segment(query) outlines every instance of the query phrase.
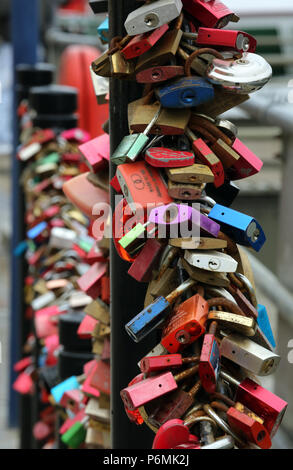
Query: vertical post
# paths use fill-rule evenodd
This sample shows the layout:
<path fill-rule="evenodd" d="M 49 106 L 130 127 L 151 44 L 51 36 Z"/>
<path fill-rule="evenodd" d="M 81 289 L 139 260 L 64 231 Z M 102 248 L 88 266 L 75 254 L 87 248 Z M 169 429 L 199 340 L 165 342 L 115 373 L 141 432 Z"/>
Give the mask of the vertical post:
<path fill-rule="evenodd" d="M 13 256 L 13 251 L 18 244 L 23 238 L 23 200 L 22 191 L 19 184 L 20 170 L 20 164 L 15 157 L 15 152 L 18 142 L 18 126 L 16 110 L 17 106 L 16 94 L 14 94 L 13 116 L 14 136 L 14 154 L 12 158 L 12 224 L 11 283 L 10 318 L 10 327 L 11 331 L 10 340 L 10 379 L 9 402 L 9 426 L 17 426 L 19 419 L 19 405 L 16 393 L 12 390 L 11 386 L 15 378 L 15 374 L 13 370 L 13 365 L 20 357 L 21 352 L 20 349 L 22 332 L 21 327 L 23 316 L 23 264 L 22 260 Z M 21 63 L 35 64 L 37 60 L 38 32 L 38 0 L 25 0 L 25 6 L 23 0 L 11 0 L 11 13 L 12 35 L 14 61 L 14 93 L 15 91 L 15 66 Z"/>
<path fill-rule="evenodd" d="M 293 193 L 292 183 L 293 177 L 293 135 L 286 134 L 284 137 L 283 174 L 282 189 L 280 197 L 280 202 L 278 228 L 278 276 L 281 282 L 289 289 L 293 292 L 293 244 L 292 246 L 293 232 L 292 205 Z M 293 329 L 283 317 L 279 316 L 278 329 L 278 352 L 282 358 L 280 365 L 276 374 L 276 393 L 290 403 L 292 397 L 293 381 L 293 365 L 292 360 L 293 338 Z M 289 406 L 284 417 L 283 424 L 287 431 L 293 434 L 293 409 Z"/>
<path fill-rule="evenodd" d="M 156 343 L 153 336 L 142 344 L 136 344 L 127 335 L 124 326 L 128 321 L 140 311 L 143 306 L 146 287 L 133 280 L 127 273 L 130 265 L 120 259 L 116 252 L 114 245 L 111 243 L 111 308 L 111 403 L 112 417 L 111 421 L 112 447 L 122 449 L 150 448 L 153 437 L 153 433 L 144 425 L 144 432 L 140 429 L 139 434 L 135 424 L 130 422 L 126 415 L 120 395 L 120 390 L 129 384 L 131 379 L 140 372 L 136 364 L 151 347 Z M 129 133 L 128 129 L 127 108 L 129 102 L 141 97 L 141 89 L 134 82 L 111 79 L 110 88 L 110 119 L 111 153 L 115 150 L 123 137 Z M 137 8 L 139 4 L 134 0 L 109 0 L 110 37 L 125 36 L 124 22 L 129 12 Z M 112 189 L 111 194 L 111 206 L 113 212 L 115 207 L 114 193 Z M 115 174 L 116 165 L 111 165 L 110 174 L 111 179 Z"/>

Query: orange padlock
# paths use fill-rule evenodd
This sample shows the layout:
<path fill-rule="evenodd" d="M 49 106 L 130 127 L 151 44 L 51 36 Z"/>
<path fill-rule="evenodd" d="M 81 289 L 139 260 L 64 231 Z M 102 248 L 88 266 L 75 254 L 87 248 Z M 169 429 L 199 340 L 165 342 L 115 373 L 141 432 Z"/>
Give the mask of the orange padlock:
<path fill-rule="evenodd" d="M 162 335 L 161 344 L 171 353 L 176 353 L 195 341 L 205 332 L 205 325 L 209 310 L 208 305 L 204 298 L 200 294 L 195 294 L 175 308 L 173 312 L 167 321 L 163 330 Z"/>

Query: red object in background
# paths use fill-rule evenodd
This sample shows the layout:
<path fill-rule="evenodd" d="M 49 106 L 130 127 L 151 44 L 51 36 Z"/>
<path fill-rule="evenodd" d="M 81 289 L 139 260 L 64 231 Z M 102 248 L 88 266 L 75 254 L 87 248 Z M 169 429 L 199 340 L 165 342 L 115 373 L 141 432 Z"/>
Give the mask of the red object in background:
<path fill-rule="evenodd" d="M 92 139 L 104 133 L 101 125 L 109 118 L 109 104 L 98 105 L 97 103 L 90 73 L 90 64 L 102 54 L 98 49 L 90 46 L 84 46 L 74 45 L 66 48 L 61 57 L 60 65 L 59 84 L 74 87 L 78 89 L 78 101 L 79 127 L 89 132 Z"/>
<path fill-rule="evenodd" d="M 68 0 L 65 4 L 60 7 L 59 10 L 62 13 L 67 13 L 74 12 L 85 13 L 88 9 L 87 4 L 87 0 Z"/>

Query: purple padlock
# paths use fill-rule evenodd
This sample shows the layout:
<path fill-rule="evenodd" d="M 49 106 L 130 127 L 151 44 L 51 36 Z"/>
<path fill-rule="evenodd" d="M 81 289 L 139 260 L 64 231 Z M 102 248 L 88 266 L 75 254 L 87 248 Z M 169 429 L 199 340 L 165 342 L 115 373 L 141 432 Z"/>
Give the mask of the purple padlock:
<path fill-rule="evenodd" d="M 220 230 L 220 225 L 214 222 L 212 224 L 210 219 L 206 216 L 196 209 L 185 204 L 179 204 L 171 203 L 171 204 L 160 206 L 155 208 L 151 211 L 148 219 L 148 223 L 154 223 L 158 228 L 158 235 L 161 239 L 167 236 L 171 238 L 177 238 L 200 237 L 201 230 L 207 234 L 216 237 Z"/>

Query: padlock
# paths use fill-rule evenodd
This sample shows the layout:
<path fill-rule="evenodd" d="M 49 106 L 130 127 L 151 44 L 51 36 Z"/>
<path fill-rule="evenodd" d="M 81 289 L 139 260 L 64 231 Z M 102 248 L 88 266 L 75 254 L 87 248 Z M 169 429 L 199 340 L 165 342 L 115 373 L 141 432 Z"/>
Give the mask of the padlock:
<path fill-rule="evenodd" d="M 125 328 L 130 337 L 136 342 L 140 341 L 154 329 L 163 323 L 173 302 L 187 290 L 195 284 L 195 281 L 188 279 L 173 291 L 165 298 L 161 296 L 157 298 L 154 302 L 143 310 L 125 325 Z"/>
<path fill-rule="evenodd" d="M 184 67 L 177 65 L 157 65 L 143 70 L 136 75 L 136 81 L 139 83 L 151 84 L 164 82 L 180 76 L 184 76 L 185 72 L 184 71 Z"/>
<path fill-rule="evenodd" d="M 151 67 L 158 67 L 162 66 L 166 64 L 169 65 L 176 58 L 176 54 L 182 37 L 182 32 L 180 28 L 180 21 L 175 27 L 175 29 L 167 32 L 157 43 L 157 44 L 139 58 L 136 66 L 135 73 L 137 74 Z"/>
<path fill-rule="evenodd" d="M 75 415 L 79 410 L 80 408 L 83 395 L 80 389 L 74 389 L 70 390 L 67 390 L 63 395 L 60 402 L 60 405 L 65 408 L 69 408 Z"/>
<path fill-rule="evenodd" d="M 213 88 L 204 78 L 190 77 L 186 77 L 184 78 L 180 78 L 170 84 L 161 86 L 155 90 L 156 95 L 162 106 L 166 108 L 188 108 L 197 106 L 205 102 L 211 101 L 214 97 L 214 92 Z"/>
<path fill-rule="evenodd" d="M 240 157 L 234 166 L 228 170 L 228 175 L 229 179 L 234 180 L 239 180 L 251 176 L 258 173 L 261 169 L 264 163 L 242 142 L 237 138 L 233 141 L 232 148 Z"/>
<path fill-rule="evenodd" d="M 72 376 L 60 383 L 55 386 L 50 390 L 51 394 L 54 399 L 55 403 L 60 403 L 63 396 L 65 392 L 71 390 L 80 388 L 80 382 L 83 378 L 84 377 L 80 377 Z"/>
<path fill-rule="evenodd" d="M 157 120 L 151 129 L 149 134 L 156 135 L 183 135 L 190 119 L 191 112 L 188 108 L 175 110 L 166 108 L 161 110 L 161 112 Z M 159 108 L 159 103 L 149 104 L 145 104 L 145 100 L 138 100 L 129 104 L 128 112 L 129 118 L 129 127 L 131 131 L 138 132 L 142 132 L 145 130 L 152 118 Z M 154 145 L 151 140 L 150 147 Z"/>
<path fill-rule="evenodd" d="M 255 319 L 235 314 L 230 312 L 218 311 L 209 311 L 208 320 L 211 321 L 216 321 L 217 323 L 223 330 L 227 329 L 230 331 L 235 331 L 241 333 L 245 336 L 252 337 L 255 335 L 256 325 Z"/>
<path fill-rule="evenodd" d="M 84 310 L 86 314 L 103 323 L 107 326 L 110 322 L 110 319 L 109 308 L 105 303 L 100 300 L 102 299 L 97 299 L 88 304 Z"/>
<path fill-rule="evenodd" d="M 249 99 L 249 94 L 241 94 L 231 93 L 224 90 L 224 88 L 214 88 L 214 100 L 207 103 L 202 104 L 196 107 L 196 112 L 202 114 L 207 115 L 213 118 L 217 118 L 218 116 L 231 109 L 243 103 Z"/>
<path fill-rule="evenodd" d="M 180 354 L 166 354 L 168 355 L 152 356 L 147 356 L 143 358 L 140 362 L 140 367 L 141 371 L 145 374 L 149 374 L 159 372 L 176 368 L 180 368 L 183 364 L 194 363 L 198 362 L 198 356 L 184 357 Z"/>
<path fill-rule="evenodd" d="M 144 161 L 141 161 L 130 164 L 124 164 L 118 166 L 116 173 L 121 189 L 128 203 L 129 204 L 134 203 L 139 205 L 145 209 L 147 208 L 148 204 L 160 205 L 161 204 L 167 204 L 172 202 L 172 200 L 168 194 L 167 188 L 158 170 L 148 165 Z"/>
<path fill-rule="evenodd" d="M 263 421 L 240 403 L 236 403 L 227 397 L 219 393 L 215 393 L 213 398 L 219 399 L 226 404 L 214 400 L 210 405 L 213 409 L 217 409 L 226 413 L 228 424 L 234 433 L 238 435 L 243 440 L 254 444 L 263 449 L 269 449 L 272 444 L 269 434 L 263 424 Z"/>
<path fill-rule="evenodd" d="M 150 295 L 155 298 L 161 296 L 166 297 L 171 291 L 175 289 L 178 283 L 177 278 L 177 271 L 176 267 L 172 268 L 167 268 L 159 279 L 157 276 L 150 284 L 149 287 Z M 146 305 L 148 305 L 148 301 Z"/>
<path fill-rule="evenodd" d="M 100 25 L 97 27 L 97 31 L 98 35 L 103 43 L 108 43 L 109 41 L 109 20 L 108 16 L 107 16 L 104 21 L 102 21 Z"/>
<path fill-rule="evenodd" d="M 155 29 L 171 21 L 180 15 L 182 8 L 182 4 L 181 0 L 159 0 L 154 4 L 146 4 L 130 13 L 127 18 L 124 24 L 126 31 L 130 36 L 144 33 Z"/>
<path fill-rule="evenodd" d="M 226 287 L 230 284 L 230 282 L 227 276 L 224 272 L 208 271 L 194 266 L 189 264 L 184 258 L 182 262 L 184 268 L 190 277 L 196 281 L 206 284 L 215 286 Z"/>
<path fill-rule="evenodd" d="M 61 437 L 61 441 L 69 447 L 73 449 L 76 449 L 80 447 L 82 443 L 84 443 L 86 436 L 86 425 L 88 421 L 88 418 L 84 418 L 81 422 L 79 421 L 75 422 L 72 427 L 69 428 Z"/>
<path fill-rule="evenodd" d="M 197 138 L 195 134 L 188 128 L 186 130 L 186 134 L 192 142 L 192 147 L 195 154 L 200 160 L 210 168 L 214 176 L 214 184 L 216 188 L 224 184 L 224 178 L 225 178 L 223 165 L 219 159 L 201 138 Z"/>
<path fill-rule="evenodd" d="M 179 151 L 167 148 L 161 147 L 152 147 L 147 150 L 145 154 L 145 158 L 146 162 L 152 166 L 157 167 L 169 167 L 173 168 L 178 167 L 187 167 L 194 164 L 194 154 L 191 152 L 183 151 Z"/>
<path fill-rule="evenodd" d="M 223 249 L 227 247 L 227 241 L 219 239 L 213 238 L 202 237 L 198 238 L 194 237 L 187 238 L 177 238 L 169 240 L 169 245 L 183 249 L 187 249 L 191 250 L 195 249 L 200 250 L 216 250 Z"/>
<path fill-rule="evenodd" d="M 257 42 L 255 38 L 246 32 L 234 30 L 227 30 L 215 29 L 211 28 L 199 27 L 195 40 L 196 44 L 215 47 L 219 47 L 221 50 L 226 49 L 230 50 L 233 49 L 237 51 L 244 52 L 255 52 Z M 192 39 L 192 34 L 188 37 L 188 33 L 184 36 Z"/>
<path fill-rule="evenodd" d="M 110 54 L 110 72 L 112 78 L 123 79 L 131 79 L 135 71 L 135 66 L 134 62 L 130 60 L 126 60 L 122 52 L 122 48 L 126 41 L 128 43 L 128 37 L 125 37 L 119 44 L 115 37 L 111 40 L 110 47 L 116 48 L 117 45 L 118 50 L 117 50 Z"/>
<path fill-rule="evenodd" d="M 79 145 L 79 149 L 84 156 L 87 163 L 89 167 L 92 172 L 99 172 L 103 168 L 104 168 L 109 160 L 110 156 L 110 139 L 108 134 L 104 134 L 97 137 L 80 146 Z"/>
<path fill-rule="evenodd" d="M 238 264 L 231 256 L 224 253 L 213 250 L 208 250 L 204 252 L 193 250 L 185 250 L 184 259 L 192 266 L 205 270 L 226 273 L 231 272 L 235 272 Z"/>
<path fill-rule="evenodd" d="M 253 218 L 227 207 L 217 204 L 211 209 L 211 210 L 208 216 L 219 223 L 224 232 L 238 243 L 243 245 L 250 246 L 257 252 L 261 249 L 266 239 L 265 235 L 259 223 Z"/>
<path fill-rule="evenodd" d="M 90 398 L 86 406 L 85 410 L 85 414 L 91 418 L 97 420 L 102 423 L 105 423 L 109 424 L 110 422 L 110 410 L 106 408 L 103 408 L 100 406 L 99 399 L 95 398 Z"/>
<path fill-rule="evenodd" d="M 129 60 L 140 56 L 146 52 L 153 47 L 166 32 L 169 28 L 168 24 L 163 24 L 162 26 L 154 30 L 136 36 L 123 48 L 121 52 L 125 59 Z"/>
<path fill-rule="evenodd" d="M 202 26 L 212 28 L 222 28 L 226 26 L 230 21 L 237 22 L 239 21 L 239 17 L 234 13 L 220 1 L 212 0 L 207 2 L 204 0 L 183 0 L 183 8 L 195 19 L 199 22 Z"/>
<path fill-rule="evenodd" d="M 171 353 L 176 353 L 180 351 L 190 344 L 197 340 L 205 331 L 205 325 L 208 314 L 208 305 L 204 298 L 201 295 L 197 294 L 191 297 L 187 300 L 176 307 L 170 317 L 167 319 L 162 332 L 161 344 Z"/>
<path fill-rule="evenodd" d="M 220 364 L 220 354 L 219 347 L 217 341 L 215 337 L 215 333 L 217 328 L 217 322 L 212 321 L 209 328 L 209 332 L 205 334 L 202 347 L 199 365 L 199 376 L 201 381 L 201 385 L 207 393 L 212 393 L 215 391 L 219 374 Z"/>
<path fill-rule="evenodd" d="M 151 130 L 153 126 L 156 122 L 161 112 L 161 105 L 158 110 L 142 134 L 132 134 L 125 137 L 116 149 L 111 157 L 112 162 L 118 165 L 122 164 L 126 162 L 134 162 L 147 144 L 149 140 L 148 134 Z"/>
<path fill-rule="evenodd" d="M 100 295 L 101 291 L 101 278 L 105 275 L 107 267 L 106 263 L 101 262 L 97 262 L 92 265 L 86 272 L 85 274 L 78 279 L 77 283 L 80 289 L 88 295 L 94 299 Z"/>
<path fill-rule="evenodd" d="M 264 425 L 272 437 L 275 435 L 281 423 L 288 404 L 283 400 L 248 377 L 244 379 L 241 383 L 222 370 L 220 376 L 229 383 L 237 387 L 235 397 L 236 400 L 242 403 L 264 420 Z"/>
<path fill-rule="evenodd" d="M 199 366 L 194 366 L 173 376 L 172 372 L 168 372 L 147 378 L 132 385 L 122 390 L 120 394 L 123 402 L 128 409 L 133 410 L 138 408 L 153 400 L 177 389 L 178 387 L 177 383 L 182 380 L 187 378 L 195 374 Z"/>
<path fill-rule="evenodd" d="M 186 412 L 194 403 L 194 399 L 196 395 L 199 391 L 201 387 L 201 381 L 198 379 L 188 392 L 180 388 L 177 389 L 166 397 L 165 398 L 160 405 L 157 411 L 150 416 L 149 420 L 151 424 L 158 428 L 169 420 L 181 418 Z M 193 367 L 194 371 L 198 372 L 198 365 Z M 184 374 L 185 371 L 180 374 Z"/>
<path fill-rule="evenodd" d="M 266 308 L 264 305 L 259 304 L 257 308 L 258 315 L 257 318 L 257 322 L 259 327 L 273 348 L 275 348 L 276 344 L 268 315 Z"/>
<path fill-rule="evenodd" d="M 241 59 L 239 59 L 228 61 L 223 61 L 219 59 L 214 59 L 212 63 L 209 65 L 206 76 L 209 81 L 215 85 L 221 86 L 226 91 L 242 94 L 252 93 L 262 88 L 270 79 L 272 75 L 272 69 L 268 62 L 262 57 L 256 54 L 247 52 Z"/>
<path fill-rule="evenodd" d="M 158 240 L 154 239 L 148 239 L 145 244 L 138 256 L 132 264 L 129 270 L 128 269 L 128 274 L 139 282 L 149 282 L 152 277 L 152 273 L 155 267 L 158 263 L 163 247 L 162 243 Z"/>
<path fill-rule="evenodd" d="M 218 203 L 223 205 L 226 207 L 230 207 L 238 195 L 239 193 L 239 189 L 233 182 L 229 181 L 230 182 L 225 182 L 224 184 L 217 188 L 212 184 L 208 183 L 205 188 L 205 193 L 210 197 L 217 201 Z"/>
<path fill-rule="evenodd" d="M 229 359 L 244 368 L 258 375 L 263 376 L 274 373 L 280 361 L 280 356 L 263 347 L 249 339 L 234 333 L 223 338 L 221 342 L 220 349 L 221 355 Z"/>
<path fill-rule="evenodd" d="M 166 171 L 167 176 L 171 181 L 176 183 L 195 184 L 201 184 L 210 183 L 214 181 L 214 176 L 210 168 L 206 165 L 194 164 L 186 167 L 174 168 L 168 168 Z"/>
<path fill-rule="evenodd" d="M 198 184 L 178 183 L 174 183 L 170 181 L 168 183 L 168 194 L 174 199 L 176 199 L 184 201 L 194 201 L 201 197 L 204 186 L 205 185 Z"/>
<path fill-rule="evenodd" d="M 239 166 L 240 155 L 229 145 L 231 142 L 229 138 L 212 122 L 208 119 L 204 117 L 193 114 L 190 121 L 189 126 L 206 139 L 213 152 L 214 152 L 221 161 L 225 170 L 230 168 Z"/>

